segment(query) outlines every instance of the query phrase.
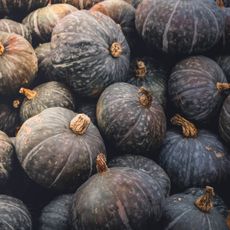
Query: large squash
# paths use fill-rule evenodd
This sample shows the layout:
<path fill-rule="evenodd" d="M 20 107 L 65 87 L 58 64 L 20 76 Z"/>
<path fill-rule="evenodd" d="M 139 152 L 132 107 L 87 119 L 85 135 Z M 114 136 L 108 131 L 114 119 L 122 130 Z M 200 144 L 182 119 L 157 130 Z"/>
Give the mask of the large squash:
<path fill-rule="evenodd" d="M 51 43 L 51 59 L 54 69 L 62 82 L 65 77 L 65 82 L 77 93 L 81 96 L 87 96 L 96 97 L 100 95 L 104 88 L 113 83 L 126 80 L 129 66 L 129 56 L 130 50 L 123 34 L 120 28 L 113 20 L 99 12 L 89 12 L 84 10 L 72 13 L 68 15 L 62 20 L 58 24 L 53 31 Z"/>
<path fill-rule="evenodd" d="M 65 3 L 70 4 L 76 7 L 81 10 L 85 9 L 89 9 L 94 5 L 104 0 L 54 0 L 54 2 L 59 3 Z"/>
<path fill-rule="evenodd" d="M 214 57 L 215 61 L 216 61 L 223 71 L 226 77 L 228 82 L 230 82 L 230 55 L 219 55 Z"/>

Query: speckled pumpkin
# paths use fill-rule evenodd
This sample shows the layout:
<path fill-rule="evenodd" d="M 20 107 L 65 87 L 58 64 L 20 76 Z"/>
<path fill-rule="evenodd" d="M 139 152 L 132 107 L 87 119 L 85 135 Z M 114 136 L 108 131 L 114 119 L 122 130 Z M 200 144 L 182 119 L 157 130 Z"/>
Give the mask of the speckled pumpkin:
<path fill-rule="evenodd" d="M 199 0 L 192 0 L 194 1 L 186 0 L 181 1 L 175 0 L 143 0 L 138 6 L 136 13 L 136 26 L 137 30 L 142 37 L 149 45 L 151 47 L 155 49 L 160 50 L 166 53 L 177 54 L 183 54 L 200 53 L 211 49 L 220 39 L 224 31 L 224 17 L 220 9 L 214 1 L 206 0 L 201 1 Z"/>
<path fill-rule="evenodd" d="M 5 94 L 9 95 L 17 93 L 20 87 L 27 85 L 33 81 L 36 75 L 38 69 L 37 58 L 33 49 L 30 43 L 25 39 L 21 36 L 16 34 L 11 33 L 1 32 L 0 35 L 0 75 L 1 79 L 0 84 L 0 95 Z"/>
<path fill-rule="evenodd" d="M 169 76 L 169 72 L 165 66 L 164 66 L 155 59 L 151 57 L 145 57 L 141 58 L 134 58 L 131 62 L 130 66 L 128 83 L 135 85 L 139 87 L 143 86 L 144 87 L 154 96 L 158 99 L 161 105 L 165 107 L 166 105 L 167 80 L 168 76 Z"/>
<path fill-rule="evenodd" d="M 13 160 L 14 148 L 12 143 L 10 139 L 4 132 L 0 131 L 0 189 L 7 183 L 10 177 L 11 172 L 13 167 Z"/>
<path fill-rule="evenodd" d="M 226 77 L 228 82 L 230 82 L 230 55 L 222 55 L 214 57 L 215 62 L 216 61 L 223 71 Z"/>
<path fill-rule="evenodd" d="M 228 174 L 230 166 L 230 163 L 228 155 L 229 153 L 227 149 L 220 140 L 218 136 L 206 130 L 197 130 L 195 126 L 191 123 L 179 115 L 177 115 L 172 118 L 172 123 L 182 127 L 183 132 L 175 129 L 168 130 L 159 156 L 159 164 L 166 172 L 170 178 L 172 185 L 172 189 L 175 191 L 182 191 L 186 188 L 204 186 L 208 184 L 211 185 L 216 186 L 225 180 Z"/>
<path fill-rule="evenodd" d="M 96 171 L 95 164 L 95 160 L 98 153 L 105 151 L 104 143 L 98 130 L 92 123 L 87 115 L 81 114 L 77 114 L 70 110 L 59 107 L 55 107 L 46 109 L 39 114 L 25 121 L 21 127 L 16 137 L 16 152 L 19 160 L 23 168 L 30 178 L 37 183 L 47 188 L 63 191 L 74 191 Z"/>
<path fill-rule="evenodd" d="M 135 155 L 128 154 L 114 158 L 112 158 L 109 162 L 108 166 L 111 167 L 127 167 L 137 169 L 141 171 L 146 173 L 158 182 L 159 187 L 161 187 L 162 191 L 163 193 L 164 191 L 165 196 L 168 196 L 170 191 L 171 185 L 170 180 L 168 176 L 162 168 L 152 160 L 148 158 L 139 155 Z"/>
<path fill-rule="evenodd" d="M 30 13 L 27 17 L 23 19 L 23 24 L 24 24 L 29 28 L 32 33 L 33 41 L 36 42 L 50 42 L 51 36 L 53 29 L 58 22 L 59 21 L 68 14 L 77 10 L 78 9 L 68 4 L 50 4 L 44 8 L 40 8 Z"/>
<path fill-rule="evenodd" d="M 213 201 L 214 192 L 211 187 L 206 187 L 204 194 L 198 197 L 196 194 L 190 193 L 184 193 L 172 195 L 171 197 L 167 198 L 165 203 L 163 207 L 163 214 L 162 218 L 163 230 L 192 230 L 196 229 L 209 230 L 228 230 L 226 222 L 223 216 L 219 213 L 218 209 Z"/>
<path fill-rule="evenodd" d="M 21 200 L 5 195 L 0 195 L 0 222 L 1 230 L 17 229 L 24 230 L 32 230 L 32 222 L 30 214 L 26 207 Z"/>
<path fill-rule="evenodd" d="M 146 89 L 137 87 L 127 83 L 116 83 L 106 88 L 100 97 L 97 104 L 97 110 L 96 112 L 98 125 L 107 140 L 110 141 L 119 149 L 124 153 L 143 154 L 153 154 L 155 149 L 157 149 L 161 144 L 164 138 L 166 129 L 166 121 L 164 112 L 162 107 L 156 98 L 149 93 Z"/>
<path fill-rule="evenodd" d="M 22 122 L 23 122 L 31 117 L 36 115 L 48 108 L 55 107 L 61 107 L 73 110 L 75 109 L 75 104 L 73 95 L 65 85 L 61 83 L 53 81 L 45 83 L 44 83 L 36 87 L 32 90 L 24 88 L 22 88 L 18 91 L 22 94 L 25 95 L 25 98 L 21 105 L 20 110 L 20 117 Z"/>
<path fill-rule="evenodd" d="M 161 207 L 164 200 L 164 194 L 161 189 L 153 178 L 145 173 L 139 170 L 126 167 L 121 167 L 107 168 L 104 158 L 100 154 L 97 158 L 97 165 L 98 173 L 93 176 L 78 189 L 74 195 L 74 199 L 72 207 L 72 221 L 74 230 L 107 230 L 105 229 L 116 230 L 133 229 L 137 230 L 150 229 L 152 222 L 160 220 L 161 214 Z"/>
<path fill-rule="evenodd" d="M 126 80 L 129 66 L 129 56 L 130 50 L 123 34 L 119 26 L 110 18 L 98 12 L 82 10 L 68 15 L 54 28 L 51 43 L 51 57 L 52 63 L 61 82 L 65 76 L 65 82 L 77 93 L 82 96 L 98 97 L 105 87 L 115 82 L 124 81 Z"/>
<path fill-rule="evenodd" d="M 40 218 L 39 219 L 39 225 L 38 230 L 69 230 L 71 229 L 70 214 L 70 210 L 72 205 L 73 199 L 73 195 L 71 194 L 65 194 L 57 197 L 51 201 L 42 209 Z"/>
<path fill-rule="evenodd" d="M 225 97 L 224 89 L 228 88 L 227 80 L 222 70 L 217 63 L 210 59 L 206 57 L 202 56 L 193 56 L 180 61 L 174 68 L 170 76 L 168 83 L 168 89 L 169 97 L 177 110 L 181 113 L 187 118 L 194 121 L 199 122 L 206 123 L 210 122 L 211 118 L 216 117 L 219 111 L 219 109 Z"/>
<path fill-rule="evenodd" d="M 24 25 L 15 21 L 8 19 L 0 19 L 0 31 L 6 32 L 9 33 L 15 33 L 22 36 L 31 43 L 32 41 L 31 33 L 28 28 Z"/>
<path fill-rule="evenodd" d="M 226 142 L 228 144 L 230 144 L 230 94 L 225 100 L 222 107 L 219 119 L 219 132 L 221 136 Z"/>

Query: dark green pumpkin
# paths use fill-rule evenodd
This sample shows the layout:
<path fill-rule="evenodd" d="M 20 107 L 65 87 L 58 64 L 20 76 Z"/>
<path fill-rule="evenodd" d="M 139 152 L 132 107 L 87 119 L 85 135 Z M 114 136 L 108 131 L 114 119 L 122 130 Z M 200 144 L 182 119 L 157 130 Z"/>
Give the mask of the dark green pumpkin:
<path fill-rule="evenodd" d="M 165 203 L 163 207 L 163 213 L 161 221 L 163 226 L 162 229 L 165 230 L 192 230 L 196 229 L 209 230 L 228 230 L 227 224 L 225 219 L 219 211 L 215 204 L 212 200 L 215 200 L 214 193 L 211 187 L 206 187 L 206 191 L 202 195 L 197 197 L 197 193 L 184 193 L 172 195 L 171 197 L 167 198 Z"/>
<path fill-rule="evenodd" d="M 31 33 L 28 28 L 24 25 L 15 21 L 8 19 L 0 19 L 0 31 L 6 32 L 9 33 L 15 33 L 22 36 L 31 43 L 32 41 Z"/>
<path fill-rule="evenodd" d="M 100 97 L 97 104 L 97 119 L 98 125 L 105 138 L 118 148 L 122 153 L 145 154 L 150 156 L 154 154 L 154 150 L 160 146 L 164 138 L 166 129 L 166 120 L 163 108 L 155 97 L 150 95 L 148 91 L 143 88 L 139 88 L 127 83 L 116 83 L 108 87 L 107 87 Z"/>
<path fill-rule="evenodd" d="M 68 14 L 77 10 L 78 9 L 68 4 L 50 4 L 46 6 L 47 7 L 40 8 L 30 13 L 27 17 L 23 19 L 23 24 L 27 26 L 30 30 L 32 34 L 33 40 L 33 42 L 37 43 L 42 42 L 50 42 L 51 36 L 53 29 L 58 22 L 59 21 Z"/>
<path fill-rule="evenodd" d="M 159 186 L 166 196 L 168 196 L 170 192 L 171 185 L 170 180 L 168 176 L 162 168 L 152 160 L 148 158 L 139 155 L 135 155 L 128 154 L 114 158 L 111 159 L 108 164 L 109 167 L 127 167 L 137 169 L 147 174 L 157 181 Z"/>
<path fill-rule="evenodd" d="M 21 127 L 16 137 L 16 152 L 19 160 L 24 170 L 32 180 L 44 187 L 62 191 L 75 191 L 77 187 L 89 178 L 95 171 L 95 160 L 98 153 L 105 151 L 104 143 L 98 130 L 92 123 L 89 118 L 89 117 L 83 114 L 77 114 L 70 110 L 59 107 L 55 107 L 46 109 L 39 114 L 25 121 Z"/>
<path fill-rule="evenodd" d="M 26 207 L 21 200 L 5 195 L 0 195 L 0 224 L 1 230 L 8 230 L 12 229 L 23 230 L 32 230 L 32 222 L 30 214 Z"/>
<path fill-rule="evenodd" d="M 143 86 L 145 88 L 154 96 L 159 100 L 160 104 L 164 107 L 166 106 L 167 80 L 168 76 L 169 76 L 169 72 L 166 67 L 159 63 L 160 62 L 155 59 L 150 57 L 145 57 L 141 58 L 134 58 L 131 62 L 130 66 L 128 83 L 141 87 Z"/>
<path fill-rule="evenodd" d="M 61 83 L 53 81 L 45 83 L 44 83 L 36 87 L 32 90 L 27 89 L 25 88 L 21 88 L 19 92 L 25 95 L 25 98 L 21 105 L 20 110 L 20 118 L 22 122 L 23 122 L 31 117 L 36 115 L 48 108 L 55 107 L 61 107 L 73 110 L 75 109 L 75 104 L 73 95 L 65 85 Z"/>
<path fill-rule="evenodd" d="M 176 109 L 181 113 L 187 118 L 197 122 L 208 123 L 212 118 L 217 116 L 221 105 L 225 97 L 223 90 L 225 84 L 221 84 L 228 82 L 222 70 L 217 63 L 210 59 L 204 56 L 192 56 L 181 61 L 174 67 L 170 76 L 168 83 L 168 89 L 169 97 Z"/>
<path fill-rule="evenodd" d="M 93 176 L 78 189 L 74 195 L 74 199 L 72 207 L 72 221 L 74 230 L 106 230 L 108 229 L 113 230 L 136 229 L 134 230 L 154 229 L 153 225 L 155 221 L 160 221 L 162 203 L 164 200 L 164 193 L 158 185 L 157 181 L 145 173 L 139 170 L 126 167 L 116 167 L 108 169 L 104 160 L 100 153 L 97 159 L 97 165 L 98 173 Z"/>
<path fill-rule="evenodd" d="M 215 60 L 221 68 L 223 71 L 226 77 L 228 82 L 230 83 L 230 55 L 219 55 L 221 56 L 217 56 L 214 58 Z"/>
<path fill-rule="evenodd" d="M 219 132 L 221 136 L 225 141 L 228 144 L 230 144 L 230 94 L 225 100 L 221 109 L 221 112 L 219 118 Z"/>
<path fill-rule="evenodd" d="M 181 1 L 173 0 L 144 0 L 137 6 L 136 17 L 136 26 L 137 30 L 147 44 L 153 49 L 157 49 L 166 53 L 177 54 L 181 54 L 202 53 L 212 48 L 221 38 L 224 31 L 224 17 L 221 10 L 214 1 L 206 0 L 192 0 L 194 1 L 186 0 Z"/>
<path fill-rule="evenodd" d="M 82 10 L 68 15 L 54 28 L 51 43 L 51 56 L 52 64 L 58 77 L 59 77 L 62 82 L 64 77 L 67 85 L 71 87 L 76 93 L 82 96 L 98 97 L 105 88 L 112 83 L 126 80 L 129 66 L 129 56 L 130 50 L 123 34 L 119 26 L 110 18 L 98 12 Z"/>
<path fill-rule="evenodd" d="M 0 35 L 0 74 L 1 78 L 0 85 L 0 95 L 6 94 L 8 95 L 17 93 L 20 87 L 25 86 L 31 83 L 35 79 L 36 75 L 38 69 L 37 58 L 33 49 L 30 43 L 25 39 L 21 36 L 16 34 L 11 33 L 1 32 Z"/>
<path fill-rule="evenodd" d="M 202 187 L 208 184 L 208 185 L 217 186 L 226 179 L 229 174 L 230 162 L 228 154 L 229 154 L 228 150 L 222 143 L 217 135 L 205 130 L 197 130 L 195 126 L 177 114 L 172 120 L 172 123 L 182 127 L 183 131 L 175 129 L 168 130 L 159 156 L 159 164 L 167 173 L 171 181 L 173 191 L 182 191 L 187 188 L 192 187 Z"/>
<path fill-rule="evenodd" d="M 42 209 L 40 218 L 39 219 L 39 225 L 38 230 L 70 230 L 71 228 L 70 215 L 70 210 L 72 205 L 73 199 L 73 195 L 71 194 L 65 194 L 59 196 L 52 200 Z"/>

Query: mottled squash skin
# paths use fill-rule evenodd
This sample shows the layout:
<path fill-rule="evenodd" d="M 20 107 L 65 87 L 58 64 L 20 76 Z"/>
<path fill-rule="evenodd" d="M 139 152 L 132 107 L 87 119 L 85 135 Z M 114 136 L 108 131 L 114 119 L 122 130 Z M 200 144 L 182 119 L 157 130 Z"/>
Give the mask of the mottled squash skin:
<path fill-rule="evenodd" d="M 0 222 L 1 230 L 17 229 L 24 230 L 32 230 L 32 222 L 29 211 L 28 211 L 26 207 L 21 200 L 5 195 L 0 195 Z"/>
<path fill-rule="evenodd" d="M 38 69 L 37 58 L 33 49 L 30 43 L 25 39 L 21 36 L 16 34 L 11 33 L 1 32 L 0 35 L 0 42 L 3 47 L 3 51 L 0 57 L 0 74 L 1 78 L 0 85 L 0 94 L 2 95 L 4 94 L 9 95 L 17 93 L 20 87 L 25 86 L 31 83 L 35 79 L 36 75 Z"/>
<path fill-rule="evenodd" d="M 0 31 L 6 32 L 9 33 L 15 33 L 24 37 L 25 39 L 31 43 L 32 41 L 31 33 L 28 28 L 24 25 L 15 21 L 8 19 L 0 19 Z"/>
<path fill-rule="evenodd" d="M 39 114 L 25 121 L 21 127 L 16 137 L 16 150 L 17 156 L 24 170 L 32 180 L 44 187 L 59 191 L 74 191 L 95 172 L 95 158 L 99 152 L 105 152 L 105 147 L 98 129 L 90 122 L 84 134 L 75 134 L 70 127 L 72 120 L 77 114 L 70 110 L 59 107 L 55 107 L 46 109 Z"/>
<path fill-rule="evenodd" d="M 219 120 L 219 132 L 221 136 L 229 146 L 230 144 L 230 94 L 225 100 L 221 109 Z"/>
<path fill-rule="evenodd" d="M 202 53 L 212 48 L 219 41 L 223 34 L 224 30 L 224 17 L 220 9 L 214 1 L 206 0 L 201 1 L 199 0 L 192 0 L 194 1 L 186 0 L 181 1 L 175 0 L 143 0 L 138 6 L 136 13 L 136 26 L 137 30 L 144 40 L 151 48 L 163 51 L 163 52 L 173 54 L 187 54 Z"/>
<path fill-rule="evenodd" d="M 168 130 L 159 156 L 159 164 L 166 172 L 170 178 L 172 185 L 172 189 L 175 191 L 182 191 L 187 188 L 192 187 L 196 187 L 210 185 L 215 186 L 219 185 L 223 181 L 224 181 L 229 173 L 230 163 L 228 156 L 229 153 L 226 147 L 221 143 L 220 139 L 216 135 L 209 132 L 205 130 L 198 130 L 198 136 L 193 138 L 188 136 L 188 138 L 184 137 L 181 131 L 175 130 Z"/>
<path fill-rule="evenodd" d="M 164 200 L 164 194 L 154 179 L 145 173 L 135 169 L 124 167 L 114 167 L 105 172 L 94 175 L 76 191 L 72 208 L 72 221 L 74 230 L 107 230 L 105 229 L 116 230 L 133 229 L 137 230 L 150 229 L 152 222 L 160 220 L 161 214 L 161 207 Z"/>
<path fill-rule="evenodd" d="M 32 34 L 33 40 L 35 43 L 38 42 L 50 42 L 51 36 L 53 29 L 60 20 L 67 15 L 72 12 L 77 11 L 77 8 L 74 7 L 68 4 L 53 4 L 47 6 L 43 8 L 40 8 L 30 13 L 27 17 L 23 19 L 23 24 L 27 26 L 31 32 Z"/>
<path fill-rule="evenodd" d="M 161 188 L 165 195 L 166 196 L 168 196 L 170 191 L 171 185 L 171 184 L 170 180 L 168 176 L 162 168 L 152 160 L 148 158 L 139 155 L 135 155 L 128 154 L 114 158 L 112 158 L 109 162 L 108 166 L 111 167 L 127 167 L 137 169 L 141 171 L 146 173 L 158 182 L 158 184 Z"/>
<path fill-rule="evenodd" d="M 80 10 L 87 9 L 89 9 L 96 4 L 104 0 L 54 0 L 54 2 L 59 3 L 66 3 L 72 5 L 76 7 Z"/>
<path fill-rule="evenodd" d="M 53 81 L 45 83 L 44 83 L 36 87 L 31 91 L 35 93 L 36 95 L 32 98 L 27 98 L 26 96 L 20 108 L 20 118 L 22 122 L 23 122 L 31 117 L 36 115 L 48 108 L 55 107 L 61 107 L 73 110 L 75 109 L 75 103 L 73 95 L 65 85 L 61 83 Z"/>
<path fill-rule="evenodd" d="M 217 63 L 210 59 L 206 57 L 202 56 L 192 56 L 181 61 L 174 67 L 170 76 L 168 83 L 168 89 L 169 97 L 176 109 L 181 113 L 188 119 L 198 122 L 203 123 L 209 123 L 212 119 L 212 118 L 217 116 L 220 107 L 225 97 L 224 92 L 220 90 L 218 90 L 217 85 L 218 82 L 223 83 L 227 82 L 226 78 L 222 70 Z"/>
<path fill-rule="evenodd" d="M 219 212 L 218 208 L 213 203 L 214 207 L 210 212 L 203 212 L 193 204 L 197 200 L 197 195 L 192 193 L 182 193 L 180 194 L 176 194 L 166 199 L 163 208 L 163 215 L 161 221 L 163 226 L 162 229 L 165 230 L 191 230 L 195 229 L 212 230 L 228 230 L 225 219 Z"/>
<path fill-rule="evenodd" d="M 221 56 L 217 56 L 213 59 L 216 61 L 223 71 L 226 77 L 228 82 L 230 83 L 230 55 L 219 55 Z"/>
<path fill-rule="evenodd" d="M 166 120 L 163 108 L 155 97 L 152 97 L 152 100 L 147 107 L 143 106 L 140 102 L 140 97 L 142 97 L 139 92 L 139 88 L 127 83 L 116 83 L 108 87 L 107 87 L 100 97 L 97 104 L 97 119 L 98 125 L 105 138 L 109 141 L 123 153 L 130 153 L 143 155 L 144 154 L 149 156 L 153 155 L 155 151 L 161 144 L 164 138 L 166 129 Z"/>
<path fill-rule="evenodd" d="M 81 96 L 98 97 L 105 88 L 112 83 L 126 80 L 129 66 L 129 56 L 130 50 L 123 34 L 120 28 L 113 20 L 99 12 L 90 12 L 83 10 L 67 15 L 54 29 L 51 41 L 51 58 L 52 64 L 61 82 L 65 78 L 66 84 L 72 88 L 72 90 Z M 120 47 L 119 51 L 111 50 L 116 44 Z"/>
<path fill-rule="evenodd" d="M 69 230 L 71 229 L 70 216 L 70 210 L 72 205 L 73 199 L 73 195 L 71 194 L 65 194 L 57 197 L 49 202 L 42 210 L 41 215 L 39 219 L 39 225 L 38 230 Z"/>

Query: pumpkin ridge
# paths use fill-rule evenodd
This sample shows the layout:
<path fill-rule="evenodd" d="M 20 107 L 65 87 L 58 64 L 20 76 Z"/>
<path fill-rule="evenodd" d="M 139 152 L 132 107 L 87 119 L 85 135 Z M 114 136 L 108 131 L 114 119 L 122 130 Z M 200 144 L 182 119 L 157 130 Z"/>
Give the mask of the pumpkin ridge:
<path fill-rule="evenodd" d="M 2 43 L 1 41 L 0 44 L 0 56 L 4 53 L 5 49 L 3 44 Z"/>
<path fill-rule="evenodd" d="M 89 154 L 90 169 L 89 173 L 88 178 L 92 175 L 93 169 L 93 159 L 92 158 L 93 154 L 91 150 L 91 148 L 89 148 L 88 143 L 86 143 L 83 139 L 83 143 L 84 142 L 86 147 Z"/>
<path fill-rule="evenodd" d="M 15 229 L 12 225 L 8 224 L 7 220 L 6 222 L 3 218 L 1 218 L 1 222 L 3 222 L 5 224 L 9 227 L 10 227 L 10 229 L 14 230 Z"/>
<path fill-rule="evenodd" d="M 89 126 L 91 121 L 89 117 L 85 114 L 79 114 L 75 116 L 70 122 L 70 126 L 69 126 L 72 131 L 76 134 L 79 135 L 83 135 L 85 133 Z"/>
<path fill-rule="evenodd" d="M 104 154 L 103 153 L 99 153 L 97 156 L 96 161 L 96 166 L 98 173 L 102 174 L 103 173 L 107 171 L 108 171 L 109 168 L 108 167 L 106 162 L 106 158 Z"/>

